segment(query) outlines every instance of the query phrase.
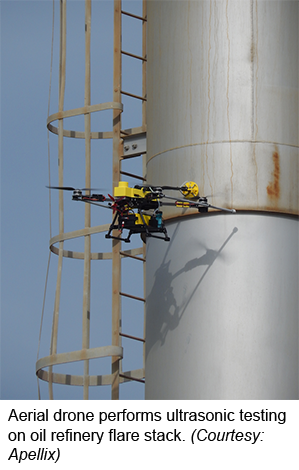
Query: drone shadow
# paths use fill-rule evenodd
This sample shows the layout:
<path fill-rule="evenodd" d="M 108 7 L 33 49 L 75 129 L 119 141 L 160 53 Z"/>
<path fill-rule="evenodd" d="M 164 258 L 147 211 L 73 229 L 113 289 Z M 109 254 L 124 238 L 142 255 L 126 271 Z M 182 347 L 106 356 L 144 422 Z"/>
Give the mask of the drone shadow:
<path fill-rule="evenodd" d="M 151 312 L 148 318 L 146 336 L 147 340 L 146 347 L 146 356 L 157 341 L 163 345 L 169 332 L 176 329 L 188 307 L 198 288 L 205 278 L 215 262 L 221 255 L 225 247 L 238 230 L 236 226 L 218 250 L 207 249 L 205 254 L 189 261 L 179 270 L 175 274 L 171 273 L 169 268 L 171 260 L 165 261 L 171 245 L 174 239 L 179 226 L 178 224 L 171 238 L 171 242 L 167 249 L 163 259 L 161 265 L 155 273 L 155 278 L 153 286 L 150 293 L 147 297 L 147 312 Z M 206 268 L 198 280 L 191 293 L 187 295 L 184 292 L 184 297 L 179 306 L 177 302 L 171 282 L 182 274 L 192 270 L 200 266 L 206 266 Z M 158 337 L 155 333 L 159 331 Z"/>

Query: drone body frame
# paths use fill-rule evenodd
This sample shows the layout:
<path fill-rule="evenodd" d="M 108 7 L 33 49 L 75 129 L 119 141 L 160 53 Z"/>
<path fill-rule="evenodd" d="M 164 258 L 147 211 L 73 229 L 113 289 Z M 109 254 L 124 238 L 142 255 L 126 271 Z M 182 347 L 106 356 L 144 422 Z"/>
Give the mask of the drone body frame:
<path fill-rule="evenodd" d="M 130 187 L 128 182 L 121 181 L 118 186 L 114 188 L 114 197 L 108 194 L 108 198 L 102 194 L 83 194 L 83 191 L 91 191 L 92 188 L 77 189 L 70 187 L 62 187 L 50 186 L 49 189 L 56 189 L 73 191 L 72 200 L 79 201 L 111 209 L 114 215 L 113 220 L 105 237 L 120 240 L 129 244 L 132 234 L 140 234 L 144 243 L 148 237 L 154 237 L 166 241 L 170 241 L 164 221 L 163 222 L 161 207 L 168 205 L 183 209 L 193 208 L 198 210 L 199 213 L 207 212 L 210 207 L 215 209 L 233 213 L 237 212 L 233 209 L 228 209 L 214 206 L 208 203 L 207 197 L 199 197 L 198 185 L 191 181 L 185 183 L 179 187 L 165 186 L 151 186 L 147 185 Z M 181 198 L 170 197 L 163 192 L 167 190 L 178 191 L 182 194 Z M 124 230 L 128 231 L 127 237 L 121 237 Z M 119 231 L 119 235 L 115 235 L 115 231 Z M 164 202 L 165 198 L 169 202 Z"/>

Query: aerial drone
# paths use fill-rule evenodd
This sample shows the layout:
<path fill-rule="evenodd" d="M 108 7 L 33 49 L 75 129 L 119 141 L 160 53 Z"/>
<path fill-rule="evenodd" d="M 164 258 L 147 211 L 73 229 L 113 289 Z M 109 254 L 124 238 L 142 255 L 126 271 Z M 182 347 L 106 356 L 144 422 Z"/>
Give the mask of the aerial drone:
<path fill-rule="evenodd" d="M 106 196 L 102 194 L 83 194 L 83 191 L 93 191 L 93 188 L 87 188 L 77 189 L 72 187 L 56 186 L 47 186 L 48 188 L 53 189 L 72 191 L 72 200 L 79 201 L 107 208 L 113 210 L 113 219 L 105 238 L 121 240 L 129 244 L 132 234 L 140 234 L 144 242 L 149 237 L 161 239 L 165 241 L 170 241 L 162 216 L 161 206 L 174 206 L 178 208 L 185 209 L 191 208 L 196 209 L 201 213 L 206 213 L 211 208 L 231 213 L 235 213 L 236 209 L 230 209 L 219 207 L 212 205 L 208 202 L 208 197 L 200 197 L 198 185 L 195 182 L 189 181 L 178 187 L 170 186 L 136 185 L 130 188 L 128 182 L 121 181 L 118 186 L 114 188 L 114 194 Z M 165 191 L 176 191 L 180 193 L 181 197 L 173 197 L 165 194 Z M 119 231 L 119 236 L 115 236 L 115 230 Z M 122 236 L 125 229 L 127 236 Z"/>

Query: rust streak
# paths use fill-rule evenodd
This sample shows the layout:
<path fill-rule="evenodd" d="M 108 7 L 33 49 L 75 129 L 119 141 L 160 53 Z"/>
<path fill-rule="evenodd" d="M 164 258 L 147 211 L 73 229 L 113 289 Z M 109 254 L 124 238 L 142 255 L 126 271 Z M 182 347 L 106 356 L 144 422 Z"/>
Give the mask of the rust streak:
<path fill-rule="evenodd" d="M 272 173 L 273 179 L 269 184 L 267 187 L 267 193 L 270 199 L 278 199 L 280 196 L 280 160 L 278 151 L 277 146 L 274 151 L 272 156 L 274 167 L 274 169 Z"/>

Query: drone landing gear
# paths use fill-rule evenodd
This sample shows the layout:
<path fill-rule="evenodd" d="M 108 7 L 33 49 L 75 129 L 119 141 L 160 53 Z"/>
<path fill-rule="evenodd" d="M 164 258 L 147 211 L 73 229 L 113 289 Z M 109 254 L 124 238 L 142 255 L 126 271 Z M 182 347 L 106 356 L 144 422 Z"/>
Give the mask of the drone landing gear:
<path fill-rule="evenodd" d="M 132 233 L 133 234 L 139 233 L 143 241 L 146 242 L 146 238 L 150 237 L 155 238 L 161 239 L 165 241 L 170 241 L 170 237 L 169 239 L 166 228 L 162 221 L 162 214 L 158 213 L 151 216 L 145 215 L 141 212 L 138 212 L 138 214 L 127 214 L 123 215 L 117 213 L 114 218 L 108 232 L 104 237 L 123 241 L 129 244 Z M 113 230 L 118 230 L 122 234 L 124 229 L 129 230 L 128 236 L 124 238 L 120 236 L 116 236 L 112 235 Z M 164 236 L 155 235 L 157 233 L 163 233 Z"/>
<path fill-rule="evenodd" d="M 140 229 L 137 233 L 137 231 L 129 231 L 129 233 L 127 237 L 126 238 L 114 236 L 112 235 L 108 232 L 105 236 L 105 238 L 120 240 L 125 242 L 128 243 L 132 240 L 130 240 L 132 234 L 140 233 L 141 238 L 144 243 L 146 243 L 146 239 L 150 237 L 153 238 L 161 239 L 168 242 L 170 239 L 167 235 L 167 231 L 163 232 L 165 236 L 164 237 L 156 235 L 150 232 L 146 233 L 145 231 L 141 232 Z"/>
<path fill-rule="evenodd" d="M 156 235 L 152 234 L 154 233 L 148 232 L 147 233 L 145 232 L 141 233 L 141 238 L 145 244 L 146 242 L 146 238 L 150 238 L 148 237 L 154 238 L 161 239 L 168 242 L 169 240 L 170 242 L 170 238 L 168 237 L 166 229 L 161 231 L 163 234 L 164 232 L 164 237 Z"/>

